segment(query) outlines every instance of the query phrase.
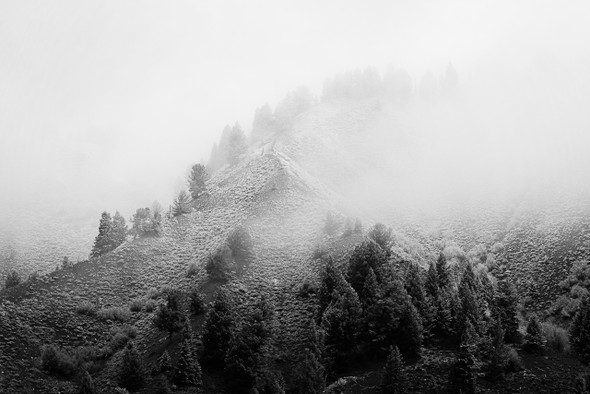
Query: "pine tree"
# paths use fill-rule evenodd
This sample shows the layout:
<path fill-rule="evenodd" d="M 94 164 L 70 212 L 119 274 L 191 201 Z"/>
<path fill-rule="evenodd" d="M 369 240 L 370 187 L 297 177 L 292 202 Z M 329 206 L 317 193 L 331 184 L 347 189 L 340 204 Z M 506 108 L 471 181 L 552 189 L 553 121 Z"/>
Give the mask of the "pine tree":
<path fill-rule="evenodd" d="M 334 213 L 329 211 L 326 216 L 326 219 L 324 227 L 324 231 L 327 235 L 331 236 L 335 235 L 339 227 L 339 224 Z"/>
<path fill-rule="evenodd" d="M 194 200 L 198 199 L 205 191 L 206 187 L 205 183 L 208 177 L 207 171 L 204 165 L 200 164 L 196 164 L 192 166 L 191 171 L 188 178 L 189 190 L 191 195 Z"/>
<path fill-rule="evenodd" d="M 351 351 L 357 344 L 358 329 L 361 318 L 362 308 L 357 294 L 351 286 L 345 281 L 342 289 L 335 290 L 332 296 L 333 300 L 323 313 L 322 320 L 322 328 L 326 333 L 326 348 L 327 356 L 331 359 L 338 365 L 343 361 L 345 355 Z"/>
<path fill-rule="evenodd" d="M 504 336 L 505 335 L 500 321 L 498 319 L 494 325 L 492 335 L 492 345 L 489 368 L 488 375 L 491 379 L 499 379 L 503 378 L 507 363 Z"/>
<path fill-rule="evenodd" d="M 115 249 L 123 243 L 126 239 L 128 231 L 127 225 L 125 220 L 123 216 L 117 211 L 113 217 L 110 238 L 111 246 L 111 250 Z"/>
<path fill-rule="evenodd" d="M 160 374 L 155 377 L 151 386 L 152 386 L 152 391 L 150 391 L 150 393 L 157 394 L 172 394 L 172 391 L 170 387 L 170 384 L 166 375 L 162 374 Z"/>
<path fill-rule="evenodd" d="M 379 283 L 382 283 L 383 279 L 383 267 L 387 261 L 387 256 L 384 250 L 375 242 L 371 240 L 367 240 L 355 248 L 349 260 L 348 271 L 347 277 L 350 284 L 357 293 L 361 292 L 365 282 L 369 269 L 373 270 Z"/>
<path fill-rule="evenodd" d="M 425 290 L 420 267 L 416 264 L 410 263 L 406 274 L 404 283 L 406 291 L 411 298 L 413 304 L 420 314 L 423 320 L 431 318 L 427 303 Z"/>
<path fill-rule="evenodd" d="M 366 277 L 364 285 L 359 295 L 360 302 L 364 309 L 371 305 L 376 303 L 381 298 L 380 291 L 380 286 L 378 282 L 374 272 L 372 268 L 369 268 L 369 271 Z"/>
<path fill-rule="evenodd" d="M 231 133 L 229 137 L 228 154 L 228 163 L 232 166 L 236 165 L 240 161 L 241 156 L 247 152 L 247 142 L 246 137 L 239 124 L 236 123 L 232 128 Z"/>
<path fill-rule="evenodd" d="M 362 234 L 363 232 L 363 226 L 361 221 L 359 220 L 361 219 L 356 218 L 353 231 L 356 234 Z"/>
<path fill-rule="evenodd" d="M 227 289 L 221 287 L 215 294 L 212 308 L 209 309 L 203 327 L 203 353 L 204 361 L 214 366 L 223 366 L 231 338 L 235 323 L 234 312 L 234 304 Z"/>
<path fill-rule="evenodd" d="M 438 277 L 436 265 L 433 263 L 431 263 L 427 272 L 425 283 L 425 287 L 426 293 L 428 297 L 435 301 L 438 298 L 440 290 L 438 284 Z"/>
<path fill-rule="evenodd" d="M 265 346 L 272 339 L 273 331 L 274 309 L 271 304 L 266 298 L 262 298 L 256 304 L 254 309 L 246 319 L 240 330 L 232 333 L 232 336 L 225 360 L 225 370 L 233 386 L 234 392 L 241 393 L 249 393 L 252 388 L 256 385 L 260 377 L 265 375 L 264 366 L 266 359 Z"/>
<path fill-rule="evenodd" d="M 170 378 L 172 369 L 171 360 L 169 354 L 167 350 L 165 350 L 162 355 L 158 358 L 158 372 Z"/>
<path fill-rule="evenodd" d="M 573 319 L 570 329 L 569 335 L 572 348 L 577 355 L 583 360 L 587 362 L 590 361 L 590 300 L 589 296 L 585 296 L 581 301 L 577 311 Z"/>
<path fill-rule="evenodd" d="M 173 203 L 172 210 L 172 216 L 175 217 L 185 214 L 190 213 L 192 209 L 190 203 L 190 196 L 185 190 L 181 190 Z"/>
<path fill-rule="evenodd" d="M 525 342 L 525 346 L 528 350 L 533 351 L 537 351 L 543 348 L 544 342 L 544 335 L 539 321 L 536 315 L 533 314 L 530 318 L 526 328 Z"/>
<path fill-rule="evenodd" d="M 373 227 L 369 232 L 367 236 L 380 246 L 383 251 L 389 256 L 391 248 L 393 242 L 392 235 L 392 229 L 387 227 L 381 223 L 376 223 Z"/>
<path fill-rule="evenodd" d="M 190 324 L 185 318 L 186 323 L 183 332 L 183 337 L 180 354 L 174 377 L 174 383 L 179 386 L 189 386 L 200 387 L 202 383 L 201 378 L 201 368 L 197 359 L 193 351 L 194 341 L 191 328 L 190 329 Z"/>
<path fill-rule="evenodd" d="M 159 330 L 168 332 L 168 339 L 171 341 L 173 333 L 178 331 L 184 326 L 185 318 L 180 308 L 180 294 L 176 291 L 171 291 L 167 293 L 167 304 L 159 307 L 154 320 L 154 324 Z"/>
<path fill-rule="evenodd" d="M 404 384 L 405 378 L 403 368 L 403 361 L 402 356 L 397 346 L 395 347 L 390 347 L 389 352 L 384 370 L 381 386 L 383 394 L 404 394 Z"/>
<path fill-rule="evenodd" d="M 138 389 L 144 384 L 145 378 L 145 372 L 143 362 L 133 343 L 130 340 L 123 354 L 123 358 L 119 378 L 119 385 L 131 391 L 134 391 Z"/>
<path fill-rule="evenodd" d="M 445 255 L 441 252 L 437 261 L 436 265 L 437 279 L 437 283 L 439 288 L 446 288 L 450 286 L 450 275 L 449 270 L 447 264 Z"/>
<path fill-rule="evenodd" d="M 189 299 L 190 305 L 189 303 L 191 313 L 197 315 L 201 314 L 206 311 L 204 310 L 206 309 L 203 297 L 202 296 L 198 289 L 194 288 L 195 289 L 192 289 L 189 295 Z"/>
<path fill-rule="evenodd" d="M 319 394 L 323 393 L 326 381 L 325 374 L 325 367 L 314 353 L 310 349 L 306 348 L 304 352 L 304 358 L 298 369 L 299 370 L 298 389 L 298 393 L 303 394 Z"/>
<path fill-rule="evenodd" d="M 92 378 L 88 371 L 83 371 L 78 392 L 80 394 L 96 394 L 96 389 Z"/>
<path fill-rule="evenodd" d="M 498 283 L 498 291 L 496 296 L 494 299 L 494 317 L 500 321 L 505 330 L 505 339 L 507 343 L 513 343 L 517 341 L 519 336 L 518 329 L 518 321 L 517 312 L 518 298 L 513 284 L 506 279 L 504 279 Z"/>
<path fill-rule="evenodd" d="M 97 257 L 108 252 L 112 249 L 111 233 L 112 227 L 112 222 L 111 215 L 106 211 L 102 213 L 99 225 L 99 234 L 96 236 L 94 244 L 91 252 L 90 257 Z"/>
<path fill-rule="evenodd" d="M 341 272 L 334 264 L 333 257 L 327 256 L 324 269 L 320 275 L 320 286 L 318 294 L 318 302 L 319 306 L 318 311 L 318 316 L 320 320 L 324 311 L 333 300 L 334 291 L 341 289 L 345 286 L 345 280 Z"/>
<path fill-rule="evenodd" d="M 473 354 L 473 350 L 471 346 L 461 345 L 458 357 L 453 367 L 452 375 L 451 379 L 453 387 L 453 392 L 465 394 L 474 394 L 476 390 L 476 373 L 475 358 Z"/>
<path fill-rule="evenodd" d="M 406 299 L 399 322 L 399 327 L 397 331 L 398 342 L 398 346 L 404 355 L 408 357 L 416 357 L 420 356 L 423 337 L 423 330 L 420 317 L 416 309 L 409 299 Z"/>

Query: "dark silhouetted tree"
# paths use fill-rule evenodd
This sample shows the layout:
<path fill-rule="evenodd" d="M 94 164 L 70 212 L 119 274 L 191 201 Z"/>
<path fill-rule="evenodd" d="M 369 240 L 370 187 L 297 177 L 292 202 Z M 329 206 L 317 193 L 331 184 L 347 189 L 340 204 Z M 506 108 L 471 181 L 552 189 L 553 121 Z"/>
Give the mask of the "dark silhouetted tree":
<path fill-rule="evenodd" d="M 398 348 L 391 346 L 389 351 L 384 369 L 381 385 L 382 392 L 385 394 L 403 394 L 405 389 L 405 378 L 403 368 L 403 361 L 402 356 Z"/>
<path fill-rule="evenodd" d="M 493 310 L 495 318 L 501 322 L 501 324 L 505 331 L 505 339 L 507 343 L 513 343 L 517 341 L 519 337 L 518 328 L 518 319 L 517 315 L 518 299 L 514 285 L 506 279 L 504 279 L 498 282 L 498 290 L 494 299 Z"/>
<path fill-rule="evenodd" d="M 179 386 L 187 386 L 200 387 L 202 383 L 201 368 L 195 354 L 193 353 L 194 341 L 192 331 L 190 327 L 190 323 L 186 320 L 183 331 L 183 336 L 180 354 L 174 377 L 174 383 Z"/>
<path fill-rule="evenodd" d="M 272 338 L 273 332 L 274 309 L 272 304 L 264 297 L 257 302 L 252 312 L 246 319 L 240 330 L 233 333 L 227 353 L 225 361 L 225 370 L 230 380 L 234 392 L 239 393 L 250 393 L 252 388 L 256 385 L 258 380 L 265 374 L 264 368 L 267 355 L 264 348 L 267 343 Z"/>
<path fill-rule="evenodd" d="M 382 283 L 383 279 L 383 267 L 387 261 L 387 256 L 384 250 L 375 242 L 371 240 L 367 240 L 355 248 L 349 260 L 348 271 L 347 277 L 349 282 L 354 289 L 358 293 L 362 291 L 369 269 L 373 270 L 376 276 L 378 283 Z"/>
<path fill-rule="evenodd" d="M 167 294 L 167 304 L 159 307 L 154 320 L 154 324 L 159 330 L 168 332 L 168 339 L 171 340 L 173 333 L 179 331 L 183 326 L 186 318 L 180 308 L 180 294 L 176 291 L 169 291 Z"/>
<path fill-rule="evenodd" d="M 525 348 L 530 351 L 537 351 L 541 350 L 544 344 L 544 336 L 541 325 L 536 315 L 534 313 L 530 318 L 526 328 L 525 341 Z"/>
<path fill-rule="evenodd" d="M 206 185 L 205 183 L 209 176 L 205 166 L 201 164 L 196 164 L 192 166 L 191 171 L 188 178 L 188 184 L 190 193 L 193 199 L 194 200 L 198 199 L 206 190 Z"/>
<path fill-rule="evenodd" d="M 580 304 L 571 324 L 569 335 L 572 348 L 579 357 L 586 362 L 590 361 L 590 300 L 588 296 L 584 296 L 581 301 Z"/>
<path fill-rule="evenodd" d="M 402 309 L 397 330 L 398 346 L 401 352 L 407 357 L 418 357 L 421 353 L 421 347 L 423 339 L 423 330 L 420 317 L 416 309 L 409 299 L 407 297 Z"/>
<path fill-rule="evenodd" d="M 446 288 L 450 286 L 450 275 L 445 255 L 441 252 L 437 261 L 436 266 L 437 278 L 437 282 L 439 289 Z"/>
<path fill-rule="evenodd" d="M 146 375 L 142 359 L 139 354 L 132 341 L 129 341 L 123 353 L 122 362 L 119 378 L 119 385 L 131 391 L 135 391 L 142 387 L 145 381 L 145 377 Z"/>
<path fill-rule="evenodd" d="M 361 320 L 362 308 L 357 293 L 345 280 L 341 288 L 334 290 L 331 302 L 323 313 L 322 320 L 322 328 L 326 334 L 325 340 L 327 357 L 331 359 L 337 367 L 341 366 L 347 355 L 354 349 L 357 344 L 358 331 Z"/>
<path fill-rule="evenodd" d="M 457 359 L 453 367 L 451 378 L 453 392 L 468 394 L 474 394 L 476 390 L 476 367 L 475 363 L 474 350 L 472 346 L 465 345 L 461 345 Z"/>
<path fill-rule="evenodd" d="M 318 316 L 320 320 L 324 311 L 333 300 L 334 291 L 337 290 L 337 294 L 344 288 L 346 280 L 344 278 L 341 272 L 334 264 L 332 257 L 328 256 L 325 260 L 325 265 L 323 270 L 320 275 L 320 285 L 318 297 Z"/>
<path fill-rule="evenodd" d="M 203 360 L 212 366 L 220 367 L 224 365 L 225 358 L 234 327 L 235 323 L 234 308 L 234 303 L 227 289 L 222 287 L 215 293 L 213 305 L 207 313 L 203 328 L 202 340 L 203 344 Z"/>
<path fill-rule="evenodd" d="M 96 394 L 97 392 L 92 378 L 88 371 L 84 371 L 83 370 L 82 375 L 80 382 L 78 393 L 81 394 Z"/>
<path fill-rule="evenodd" d="M 324 390 L 326 381 L 325 374 L 325 368 L 324 366 L 313 352 L 309 349 L 305 349 L 303 359 L 298 369 L 299 373 L 298 382 L 298 393 L 303 394 L 321 394 Z"/>
<path fill-rule="evenodd" d="M 164 375 L 169 378 L 171 377 L 172 369 L 171 359 L 167 350 L 166 349 L 158 359 L 158 372 Z"/>
<path fill-rule="evenodd" d="M 206 309 L 203 297 L 197 288 L 193 288 L 189 294 L 189 305 L 191 313 L 197 315 L 204 313 Z"/>

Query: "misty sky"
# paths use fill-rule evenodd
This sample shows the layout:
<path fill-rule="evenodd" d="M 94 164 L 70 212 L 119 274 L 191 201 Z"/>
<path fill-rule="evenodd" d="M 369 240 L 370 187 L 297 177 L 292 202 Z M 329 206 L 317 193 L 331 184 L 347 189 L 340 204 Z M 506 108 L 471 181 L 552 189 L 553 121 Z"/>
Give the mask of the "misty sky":
<path fill-rule="evenodd" d="M 295 1 L 10 1 L 0 2 L 0 182 L 4 209 L 19 201 L 40 200 L 47 194 L 67 202 L 84 200 L 97 211 L 121 209 L 129 216 L 133 207 L 149 205 L 155 198 L 167 205 L 190 164 L 206 159 L 223 126 L 239 121 L 248 131 L 254 109 L 268 101 L 272 106 L 290 89 L 303 84 L 319 95 L 323 80 L 339 72 L 361 67 L 405 67 L 417 80 L 426 71 L 441 72 L 449 61 L 454 64 L 466 89 L 487 91 L 481 99 L 484 104 L 502 103 L 553 95 L 556 85 L 568 98 L 558 114 L 573 113 L 574 118 L 585 111 L 588 95 L 575 99 L 581 88 L 589 86 L 590 62 L 590 2 L 580 1 Z M 490 113 L 490 123 L 516 131 L 519 123 L 505 117 L 496 120 Z M 513 140 L 524 144 L 530 136 L 525 133 Z M 578 102 L 579 108 L 571 108 L 571 102 Z M 522 106 L 523 111 L 538 107 Z M 540 143 L 553 145 L 552 139 Z"/>

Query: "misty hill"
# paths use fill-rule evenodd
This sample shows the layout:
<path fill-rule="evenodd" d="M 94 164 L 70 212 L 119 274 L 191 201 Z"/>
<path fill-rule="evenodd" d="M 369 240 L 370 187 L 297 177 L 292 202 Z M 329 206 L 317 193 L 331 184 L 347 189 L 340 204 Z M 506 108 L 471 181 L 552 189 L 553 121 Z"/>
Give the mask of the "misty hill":
<path fill-rule="evenodd" d="M 313 304 L 299 293 L 305 281 L 316 285 L 321 263 L 313 257 L 318 249 L 329 250 L 339 266 L 344 266 L 353 248 L 363 240 L 361 235 L 340 236 L 347 219 L 359 218 L 367 229 L 379 220 L 394 228 L 394 254 L 401 259 L 425 265 L 435 261 L 441 249 L 453 265 L 464 259 L 498 260 L 500 275 L 513 276 L 522 295 L 543 296 L 545 301 L 558 290 L 554 284 L 565 277 L 574 258 L 586 257 L 588 241 L 586 208 L 574 203 L 564 216 L 555 204 L 532 206 L 523 195 L 497 200 L 487 193 L 493 188 L 471 190 L 486 183 L 479 180 L 466 185 L 458 183 L 472 170 L 458 165 L 454 174 L 445 173 L 452 167 L 426 165 L 425 155 L 432 154 L 443 160 L 449 151 L 439 152 L 441 140 L 447 140 L 452 133 L 437 138 L 430 122 L 439 114 L 462 104 L 457 103 L 428 106 L 396 103 L 373 97 L 333 100 L 309 105 L 286 119 L 290 121 L 256 136 L 233 165 L 222 163 L 207 183 L 207 194 L 193 203 L 193 212 L 164 220 L 160 236 L 129 240 L 112 252 L 3 291 L 0 296 L 1 368 L 0 389 L 9 392 L 54 390 L 73 391 L 75 386 L 71 381 L 50 379 L 40 368 L 38 360 L 41 345 L 111 347 L 126 325 L 135 326 L 134 341 L 146 359 L 153 363 L 165 347 L 166 335 L 153 328 L 154 309 L 165 303 L 164 289 L 175 288 L 186 292 L 199 286 L 208 302 L 219 285 L 207 278 L 204 265 L 235 229 L 244 225 L 252 236 L 254 257 L 249 263 L 234 272 L 228 286 L 240 297 L 240 308 L 246 310 L 264 294 L 275 305 L 278 334 L 272 344 L 279 356 L 275 360 L 287 380 L 291 381 L 289 355 L 301 351 L 301 341 L 315 311 Z M 113 351 L 93 377 L 98 387 L 114 390 L 121 354 Z M 336 236 L 326 236 L 324 228 L 327 212 L 334 213 L 339 230 Z M 205 386 L 219 387 L 215 376 L 206 375 Z M 440 126 L 452 132 L 454 120 Z M 457 138 L 464 138 L 465 130 L 456 131 Z M 192 323 L 199 331 L 202 319 Z M 88 315 L 83 311 L 94 308 L 98 311 Z M 426 113 L 432 115 L 428 121 L 421 120 Z M 171 342 L 171 349 L 178 349 L 178 342 Z M 581 367 L 574 363 L 571 374 Z"/>

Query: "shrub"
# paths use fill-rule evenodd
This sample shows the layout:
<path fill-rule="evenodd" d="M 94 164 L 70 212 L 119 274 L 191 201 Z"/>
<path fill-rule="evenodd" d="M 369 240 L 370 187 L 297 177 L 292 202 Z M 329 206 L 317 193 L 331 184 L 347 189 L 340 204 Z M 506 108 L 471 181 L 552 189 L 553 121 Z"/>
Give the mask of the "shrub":
<path fill-rule="evenodd" d="M 98 317 L 104 320 L 114 320 L 124 322 L 131 318 L 131 314 L 129 310 L 125 308 L 117 307 L 106 308 L 100 309 L 97 313 Z"/>
<path fill-rule="evenodd" d="M 54 345 L 50 345 L 41 347 L 41 365 L 44 370 L 50 374 L 53 375 L 65 377 L 70 377 L 74 375 L 76 371 L 76 364 L 70 354 Z"/>
<path fill-rule="evenodd" d="M 569 352 L 569 339 L 568 334 L 566 330 L 553 324 L 549 322 L 545 322 L 541 324 L 541 325 L 547 345 L 556 350 L 562 352 Z"/>
<path fill-rule="evenodd" d="M 146 312 L 150 313 L 151 312 L 155 310 L 158 304 L 157 303 L 154 299 L 148 299 L 145 303 L 144 307 Z"/>
<path fill-rule="evenodd" d="M 160 295 L 160 291 L 159 291 L 155 288 L 153 287 L 149 289 L 145 297 L 148 299 L 155 299 L 159 297 Z"/>
<path fill-rule="evenodd" d="M 212 280 L 220 281 L 224 281 L 229 279 L 229 274 L 231 262 L 231 251 L 227 245 L 223 245 L 223 246 L 216 250 L 213 254 L 209 256 L 207 261 L 206 268 L 207 273 Z"/>
<path fill-rule="evenodd" d="M 9 288 L 14 287 L 18 285 L 22 282 L 22 280 L 19 274 L 14 270 L 13 269 L 7 276 L 5 280 L 5 288 Z"/>
<path fill-rule="evenodd" d="M 313 284 L 309 278 L 308 277 L 300 287 L 298 292 L 298 296 L 306 298 L 310 296 L 312 294 L 316 294 L 317 292 L 317 287 Z"/>
<path fill-rule="evenodd" d="M 197 275 L 199 271 L 198 266 L 195 262 L 191 262 L 189 265 L 187 272 L 187 277 L 191 277 Z"/>
<path fill-rule="evenodd" d="M 97 310 L 96 306 L 93 303 L 86 301 L 83 302 L 76 307 L 76 311 L 78 314 L 82 314 L 90 316 L 92 316 L 96 314 Z"/>
<path fill-rule="evenodd" d="M 237 260 L 246 261 L 252 258 L 254 254 L 253 249 L 253 242 L 250 233 L 247 228 L 243 226 L 239 226 L 232 231 L 229 235 L 227 239 L 227 244 L 231 252 L 232 257 Z"/>
<path fill-rule="evenodd" d="M 524 369 L 524 365 L 522 360 L 518 353 L 514 348 L 510 347 L 506 347 L 506 370 L 510 372 L 516 372 L 520 371 Z"/>
<path fill-rule="evenodd" d="M 139 298 L 139 299 L 132 300 L 129 306 L 130 311 L 133 312 L 140 312 L 143 308 L 144 307 L 146 302 L 145 299 L 143 299 Z"/>

